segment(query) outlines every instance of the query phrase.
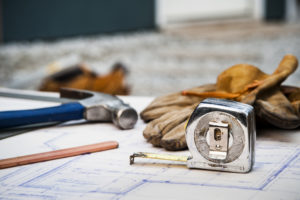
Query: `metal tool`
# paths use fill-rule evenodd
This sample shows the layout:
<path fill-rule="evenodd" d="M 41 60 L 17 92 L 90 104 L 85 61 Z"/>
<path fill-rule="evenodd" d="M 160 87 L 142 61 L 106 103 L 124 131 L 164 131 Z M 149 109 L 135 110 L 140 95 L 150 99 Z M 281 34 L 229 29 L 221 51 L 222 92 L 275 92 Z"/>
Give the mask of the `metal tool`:
<path fill-rule="evenodd" d="M 142 152 L 134 154 L 130 156 L 130 163 L 133 164 L 135 156 L 136 157 L 170 160 L 175 161 L 182 161 L 186 162 L 188 168 L 194 168 L 246 173 L 250 171 L 254 163 L 254 154 L 256 134 L 254 111 L 253 107 L 249 105 L 237 102 L 226 100 L 209 98 L 201 102 L 193 112 L 186 126 L 186 140 L 191 156 L 186 156 L 162 155 Z"/>
<path fill-rule="evenodd" d="M 20 94 L 16 94 L 9 92 L 0 92 L 0 96 L 22 98 L 50 101 L 64 103 L 59 106 L 38 109 L 26 110 L 6 111 L 0 112 L 0 129 L 33 124 L 53 122 L 62 122 L 72 120 L 85 119 L 89 121 L 95 121 L 112 122 L 121 129 L 129 129 L 133 128 L 138 118 L 137 112 L 131 107 L 118 98 L 118 97 L 106 94 L 82 90 L 68 89 L 65 88 L 60 91 L 60 98 Z"/>

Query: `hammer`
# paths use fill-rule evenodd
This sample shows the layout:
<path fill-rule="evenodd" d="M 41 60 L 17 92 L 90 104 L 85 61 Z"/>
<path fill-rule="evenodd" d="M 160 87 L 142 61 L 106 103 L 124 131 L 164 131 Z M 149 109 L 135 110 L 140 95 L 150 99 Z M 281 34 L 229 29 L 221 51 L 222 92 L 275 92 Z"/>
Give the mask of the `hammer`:
<path fill-rule="evenodd" d="M 42 96 L 30 95 L 7 92 L 0 92 L 0 96 L 16 98 L 22 98 L 27 99 L 49 101 L 62 103 L 61 105 L 53 107 L 44 108 L 27 110 L 5 111 L 0 112 L 0 129 L 17 127 L 20 126 L 35 124 L 53 122 L 63 122 L 73 120 L 85 119 L 88 121 L 93 121 L 112 122 L 121 129 L 132 129 L 137 121 L 138 117 L 137 113 L 134 109 L 117 97 L 107 94 L 82 90 L 78 90 L 64 88 L 60 90 L 60 98 L 46 97 Z"/>

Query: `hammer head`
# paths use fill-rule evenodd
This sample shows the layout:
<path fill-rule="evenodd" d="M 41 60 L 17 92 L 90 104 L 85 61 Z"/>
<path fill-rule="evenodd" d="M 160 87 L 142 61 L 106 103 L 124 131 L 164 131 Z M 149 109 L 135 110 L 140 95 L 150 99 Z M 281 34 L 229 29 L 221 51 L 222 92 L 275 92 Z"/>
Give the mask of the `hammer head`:
<path fill-rule="evenodd" d="M 134 109 L 117 97 L 112 95 L 102 93 L 83 90 L 72 89 L 66 88 L 62 88 L 60 91 L 60 98 L 76 99 L 81 104 L 85 107 L 85 111 L 84 115 L 86 120 L 91 121 L 99 121 L 112 122 L 120 128 L 123 129 L 132 129 L 136 123 L 138 118 L 137 112 Z"/>

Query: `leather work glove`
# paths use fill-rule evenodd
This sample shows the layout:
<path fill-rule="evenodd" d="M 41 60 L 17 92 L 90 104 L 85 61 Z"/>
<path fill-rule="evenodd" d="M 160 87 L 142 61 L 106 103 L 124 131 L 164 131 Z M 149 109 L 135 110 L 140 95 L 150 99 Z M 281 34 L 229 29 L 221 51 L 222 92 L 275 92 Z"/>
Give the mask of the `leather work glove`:
<path fill-rule="evenodd" d="M 281 83 L 291 74 L 297 69 L 298 62 L 296 57 L 292 55 L 286 55 L 282 60 L 276 70 L 270 75 L 266 74 L 255 67 L 250 65 L 244 66 L 245 67 L 233 66 L 219 75 L 217 83 L 217 90 L 236 96 L 231 99 L 249 104 L 254 106 L 256 114 L 260 120 L 264 120 L 273 125 L 280 128 L 289 129 L 297 128 L 300 124 L 299 106 L 297 110 L 297 105 L 299 105 L 299 101 L 297 101 L 297 90 L 299 94 L 299 90 L 294 89 L 292 103 L 281 90 Z"/>
<path fill-rule="evenodd" d="M 88 90 L 101 92 L 116 95 L 129 95 L 129 88 L 126 84 L 127 68 L 121 63 L 117 63 L 112 66 L 111 70 L 108 74 L 102 75 L 98 75 L 93 71 L 89 69 L 86 65 L 82 64 L 75 65 L 62 70 L 55 73 L 45 78 L 39 88 L 39 90 L 44 91 L 58 91 L 62 88 L 67 87 L 65 88 L 70 88 Z"/>
<path fill-rule="evenodd" d="M 215 85 L 207 85 L 183 91 L 182 93 L 176 93 L 156 98 L 141 114 L 142 119 L 147 122 L 150 121 L 147 125 L 143 133 L 144 137 L 155 146 L 162 147 L 168 150 L 180 150 L 186 148 L 185 134 L 184 127 L 190 115 L 196 106 L 204 99 L 209 97 L 229 99 L 253 105 L 259 120 L 263 119 L 275 126 L 280 128 L 291 129 L 300 126 L 300 88 L 294 87 L 280 86 L 283 81 L 292 73 L 296 70 L 298 63 L 297 58 L 292 55 L 286 55 L 282 60 L 275 72 L 271 74 L 266 74 L 253 65 L 243 64 L 234 65 L 220 74 Z"/>
<path fill-rule="evenodd" d="M 180 150 L 186 148 L 186 144 L 184 131 L 184 127 L 190 115 L 196 107 L 204 98 L 195 96 L 184 96 L 180 92 L 156 98 L 148 107 L 141 112 L 140 116 L 145 122 L 149 122 L 144 131 L 143 134 L 147 141 L 158 147 L 163 147 L 169 150 Z M 215 91 L 215 84 L 205 85 L 191 89 L 191 91 L 196 92 L 206 92 Z"/>

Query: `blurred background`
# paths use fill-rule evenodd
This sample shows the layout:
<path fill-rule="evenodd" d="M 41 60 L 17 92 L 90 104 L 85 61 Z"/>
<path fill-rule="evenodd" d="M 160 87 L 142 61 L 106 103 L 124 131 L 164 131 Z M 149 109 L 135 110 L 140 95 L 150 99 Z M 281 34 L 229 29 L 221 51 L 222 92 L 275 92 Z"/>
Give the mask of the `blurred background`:
<path fill-rule="evenodd" d="M 98 84 L 110 82 L 106 89 L 119 88 L 114 84 L 119 84 L 121 89 L 110 93 L 136 95 L 155 96 L 177 91 L 207 83 L 214 83 L 218 74 L 232 65 L 242 63 L 249 63 L 257 66 L 267 73 L 273 72 L 285 54 L 291 53 L 300 58 L 300 0 L 294 0 L 178 0 L 112 0 L 108 1 L 90 0 L 0 0 L 1 9 L 0 18 L 0 86 L 4 87 L 24 89 L 42 89 L 42 83 L 58 85 L 62 82 L 75 85 L 86 83 L 91 79 Z M 300 86 L 300 71 L 299 69 L 284 83 Z"/>

